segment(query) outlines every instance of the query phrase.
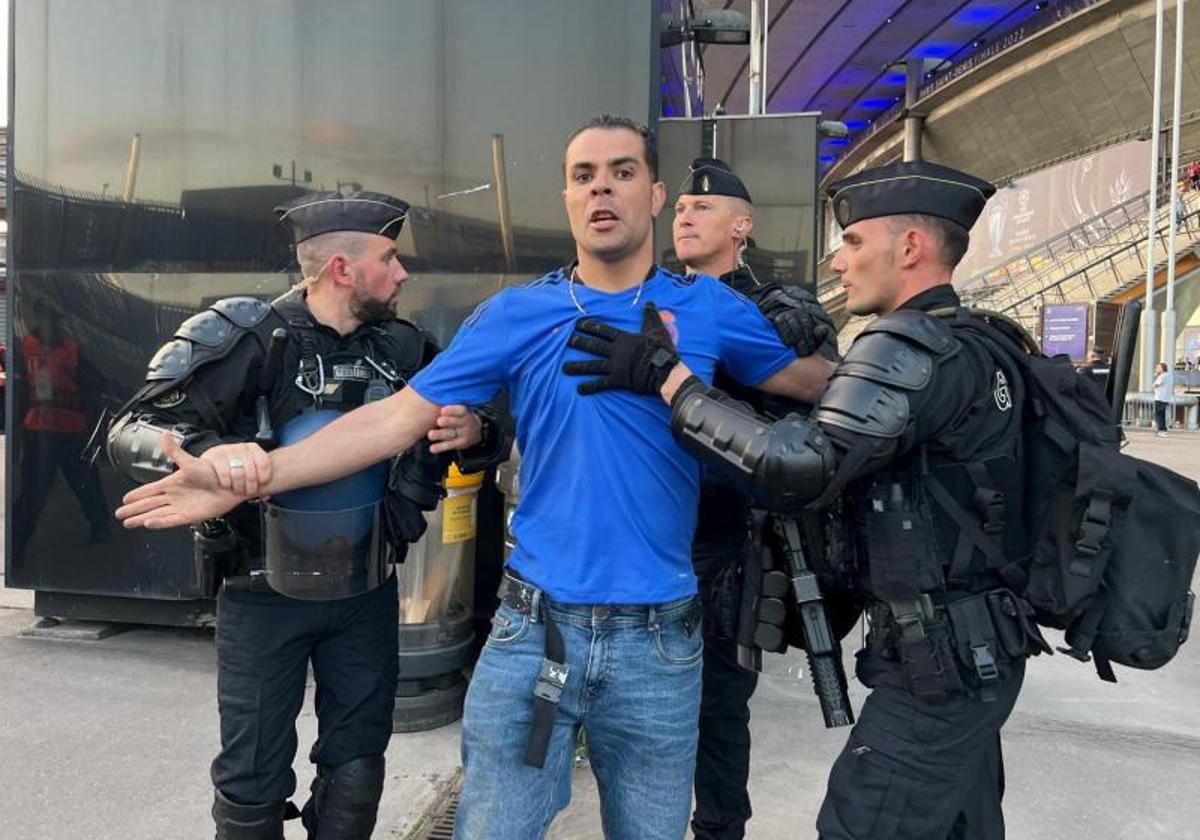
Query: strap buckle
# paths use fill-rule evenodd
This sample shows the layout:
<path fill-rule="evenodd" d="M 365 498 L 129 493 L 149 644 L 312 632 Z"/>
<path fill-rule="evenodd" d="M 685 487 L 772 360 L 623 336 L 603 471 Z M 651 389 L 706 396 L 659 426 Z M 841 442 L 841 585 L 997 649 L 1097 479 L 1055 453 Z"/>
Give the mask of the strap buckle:
<path fill-rule="evenodd" d="M 545 657 L 542 662 L 541 669 L 534 688 L 534 696 L 553 704 L 559 704 L 571 667 L 566 663 L 559 663 Z"/>
<path fill-rule="evenodd" d="M 971 646 L 974 668 L 981 682 L 986 683 L 996 680 L 999 676 L 998 668 L 994 657 L 987 644 L 977 644 Z"/>
<path fill-rule="evenodd" d="M 1091 494 L 1080 524 L 1080 535 L 1075 545 L 1078 553 L 1090 558 L 1098 555 L 1111 523 L 1113 494 L 1106 490 L 1095 490 Z M 1079 564 L 1086 569 L 1076 570 L 1074 562 L 1071 566 L 1071 571 L 1077 574 L 1090 574 L 1090 564 Z"/>

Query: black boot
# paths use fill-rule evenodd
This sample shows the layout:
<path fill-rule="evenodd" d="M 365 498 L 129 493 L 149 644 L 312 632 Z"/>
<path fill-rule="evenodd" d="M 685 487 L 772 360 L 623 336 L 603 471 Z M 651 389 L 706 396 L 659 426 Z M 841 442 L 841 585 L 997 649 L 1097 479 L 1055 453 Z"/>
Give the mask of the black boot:
<path fill-rule="evenodd" d="M 308 840 L 367 840 L 374 829 L 385 776 L 383 755 L 355 759 L 333 769 L 320 767 L 311 787 L 312 795 L 301 811 L 302 821 L 308 832 Z"/>
<path fill-rule="evenodd" d="M 216 790 L 212 813 L 216 828 L 216 840 L 284 840 L 283 821 L 296 813 L 293 805 L 289 814 L 290 803 L 280 802 L 255 805 L 237 805 Z"/>

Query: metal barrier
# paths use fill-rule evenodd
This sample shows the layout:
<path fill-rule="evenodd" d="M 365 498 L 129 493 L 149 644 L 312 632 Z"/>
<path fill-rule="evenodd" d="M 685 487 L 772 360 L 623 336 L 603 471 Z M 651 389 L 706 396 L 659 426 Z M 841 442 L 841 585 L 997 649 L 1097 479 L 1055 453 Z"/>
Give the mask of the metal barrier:
<path fill-rule="evenodd" d="M 1200 397 L 1195 395 L 1175 394 L 1171 405 L 1168 410 L 1168 428 L 1174 428 L 1180 425 L 1186 430 L 1195 431 L 1200 428 Z M 1154 428 L 1154 399 L 1151 393 L 1139 392 L 1126 395 L 1122 424 L 1134 428 Z"/>

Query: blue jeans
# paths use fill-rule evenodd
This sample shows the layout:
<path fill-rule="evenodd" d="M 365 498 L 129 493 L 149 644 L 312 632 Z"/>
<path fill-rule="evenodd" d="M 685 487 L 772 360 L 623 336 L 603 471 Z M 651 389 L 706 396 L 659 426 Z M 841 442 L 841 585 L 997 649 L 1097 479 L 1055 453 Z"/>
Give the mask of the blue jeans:
<path fill-rule="evenodd" d="M 534 706 L 533 690 L 544 655 L 545 625 L 503 604 L 495 615 L 490 636 L 478 661 L 465 702 L 462 739 L 464 783 L 453 836 L 459 840 L 528 840 L 543 837 L 555 815 L 569 803 L 574 748 L 579 727 L 586 728 L 591 766 L 598 783 L 604 834 L 611 840 L 681 840 L 689 818 L 696 748 L 703 646 L 695 597 L 657 605 L 562 605 L 551 602 L 548 608 L 563 637 L 570 671 L 561 698 L 543 769 L 523 764 Z"/>

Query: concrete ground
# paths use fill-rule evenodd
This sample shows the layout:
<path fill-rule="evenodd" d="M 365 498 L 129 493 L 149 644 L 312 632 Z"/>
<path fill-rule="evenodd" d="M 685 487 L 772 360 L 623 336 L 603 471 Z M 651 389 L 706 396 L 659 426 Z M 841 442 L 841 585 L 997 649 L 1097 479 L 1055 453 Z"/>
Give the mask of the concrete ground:
<path fill-rule="evenodd" d="M 0 837 L 10 840 L 188 840 L 211 837 L 207 765 L 217 745 L 214 661 L 210 632 L 137 628 L 97 642 L 32 639 L 17 635 L 34 622 L 29 593 L 0 589 Z M 1153 673 L 1123 671 L 1118 686 L 1099 682 L 1091 669 L 1062 655 L 1032 660 L 1024 692 L 1005 733 L 1009 838 L 1076 840 L 1146 840 L 1200 836 L 1200 647 L 1193 641 L 1169 667 Z M 747 836 L 767 840 L 810 836 L 831 761 L 844 742 L 845 730 L 825 730 L 799 654 L 770 658 L 752 704 L 754 741 L 751 788 L 755 811 Z M 451 785 L 457 769 L 458 725 L 428 733 L 394 736 L 388 753 L 389 776 L 376 837 L 404 840 Z M 586 766 L 574 772 L 575 799 L 550 830 L 553 840 L 600 839 L 596 786 Z M 1200 479 L 1200 435 L 1180 433 L 1166 439 L 1135 432 L 1129 451 Z M 310 703 L 299 721 L 302 754 L 316 735 Z M 301 790 L 311 776 L 304 759 L 296 762 Z M 851 692 L 857 709 L 865 692 L 855 684 Z M 286 835 L 294 840 L 304 834 L 293 822 Z"/>

